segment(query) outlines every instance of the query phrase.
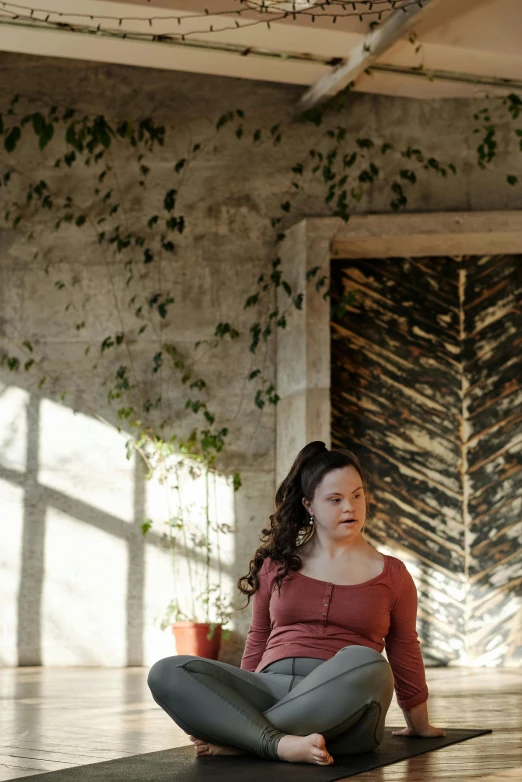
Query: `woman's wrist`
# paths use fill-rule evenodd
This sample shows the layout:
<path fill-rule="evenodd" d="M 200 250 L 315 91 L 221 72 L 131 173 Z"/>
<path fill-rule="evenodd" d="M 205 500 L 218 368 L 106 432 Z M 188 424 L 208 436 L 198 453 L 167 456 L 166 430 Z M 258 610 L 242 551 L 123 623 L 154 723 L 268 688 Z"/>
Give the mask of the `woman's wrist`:
<path fill-rule="evenodd" d="M 392 731 L 392 735 L 403 736 L 437 737 L 446 735 L 446 731 L 442 729 L 431 726 L 429 722 L 427 707 L 427 701 L 415 706 L 408 710 L 402 709 L 407 725 L 405 729 Z"/>
<path fill-rule="evenodd" d="M 415 706 L 408 710 L 403 710 L 404 717 L 408 726 L 409 727 L 415 730 L 423 730 L 429 727 L 429 721 L 427 705 L 427 701 Z"/>

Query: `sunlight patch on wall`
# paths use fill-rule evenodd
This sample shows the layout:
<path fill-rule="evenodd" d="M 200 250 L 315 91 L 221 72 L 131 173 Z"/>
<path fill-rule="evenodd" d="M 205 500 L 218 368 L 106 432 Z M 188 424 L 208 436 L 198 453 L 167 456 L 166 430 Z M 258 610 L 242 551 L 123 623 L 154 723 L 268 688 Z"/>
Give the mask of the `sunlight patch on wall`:
<path fill-rule="evenodd" d="M 0 383 L 0 464 L 12 470 L 25 471 L 26 467 L 27 423 L 26 409 L 29 399 L 28 392 L 19 388 L 6 386 Z"/>
<path fill-rule="evenodd" d="M 49 509 L 46 517 L 45 572 L 42 606 L 42 664 L 63 665 L 107 665 L 126 665 L 126 603 L 128 558 L 126 542 L 105 531 L 94 528 L 54 509 Z"/>
<path fill-rule="evenodd" d="M 170 629 L 162 631 L 159 624 L 166 607 L 174 594 L 174 583 L 170 552 L 159 545 L 148 543 L 145 550 L 144 607 L 144 663 L 151 666 L 156 660 L 176 653 L 173 634 Z"/>
<path fill-rule="evenodd" d="M 204 474 L 194 478 L 186 468 L 179 470 L 176 476 L 169 472 L 169 480 L 162 485 L 155 479 L 147 482 L 146 503 L 147 517 L 153 522 L 151 531 L 157 539 L 147 543 L 145 561 L 145 627 L 144 638 L 145 658 L 148 665 L 166 655 L 176 653 L 171 628 L 161 631 L 159 624 L 170 601 L 176 599 L 187 621 L 206 621 L 205 607 L 196 597 L 205 587 L 206 550 L 204 543 L 206 527 L 206 511 L 207 499 L 210 524 L 210 585 L 219 585 L 223 602 L 228 604 L 236 593 L 235 580 L 230 575 L 235 555 L 235 539 L 234 491 L 231 476 L 209 475 L 207 492 Z M 218 621 L 217 615 L 213 612 L 212 602 L 219 593 L 217 589 L 211 593 L 210 621 Z"/>
<path fill-rule="evenodd" d="M 14 666 L 18 665 L 17 640 L 18 624 L 17 626 L 18 595 L 21 565 L 23 518 L 23 490 L 0 478 L 0 666 Z"/>
<path fill-rule="evenodd" d="M 74 413 L 71 409 L 48 400 L 43 400 L 41 405 L 40 464 L 38 479 L 41 484 L 55 490 L 72 499 L 83 503 L 127 522 L 132 522 L 134 517 L 134 458 L 126 459 L 125 443 L 128 436 L 99 421 L 81 413 Z"/>

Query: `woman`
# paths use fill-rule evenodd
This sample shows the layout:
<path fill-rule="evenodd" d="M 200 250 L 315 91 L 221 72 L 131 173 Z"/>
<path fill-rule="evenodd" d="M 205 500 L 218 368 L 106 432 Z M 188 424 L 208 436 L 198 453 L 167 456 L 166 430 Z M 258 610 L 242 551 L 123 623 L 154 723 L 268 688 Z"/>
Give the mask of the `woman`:
<path fill-rule="evenodd" d="M 383 741 L 385 717 L 395 688 L 408 727 L 393 735 L 432 737 L 445 735 L 445 731 L 430 725 L 427 710 L 428 691 L 416 627 L 417 593 L 412 577 L 400 559 L 379 553 L 362 537 L 367 511 L 368 478 L 355 455 L 346 449 L 327 449 L 323 442 L 313 441 L 300 451 L 289 473 L 278 488 L 270 528 L 262 530 L 262 543 L 251 560 L 249 573 L 238 581 L 239 590 L 253 601 L 252 618 L 240 667 L 191 655 L 177 655 L 158 661 L 150 670 L 148 682 L 154 699 L 190 737 L 198 755 L 255 753 L 269 759 L 325 765 L 332 764 L 336 755 L 372 751 Z M 380 654 L 386 644 L 388 661 Z"/>

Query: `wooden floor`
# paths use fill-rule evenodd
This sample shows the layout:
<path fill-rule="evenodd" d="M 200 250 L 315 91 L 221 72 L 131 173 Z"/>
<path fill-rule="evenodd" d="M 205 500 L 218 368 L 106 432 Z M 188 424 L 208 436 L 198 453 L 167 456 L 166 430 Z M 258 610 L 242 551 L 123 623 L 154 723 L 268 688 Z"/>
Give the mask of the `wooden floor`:
<path fill-rule="evenodd" d="M 146 682 L 147 668 L 110 669 L 86 668 L 59 669 L 21 668 L 0 670 L 0 780 L 9 780 L 28 775 L 190 744 L 187 737 L 152 700 Z M 428 704 L 431 724 L 440 727 L 492 728 L 493 733 L 358 775 L 360 779 L 382 782 L 436 782 L 440 780 L 522 780 L 522 672 L 514 668 L 492 669 L 466 668 L 427 668 L 427 676 L 430 693 Z M 386 721 L 386 726 L 404 726 L 403 717 L 394 697 Z"/>

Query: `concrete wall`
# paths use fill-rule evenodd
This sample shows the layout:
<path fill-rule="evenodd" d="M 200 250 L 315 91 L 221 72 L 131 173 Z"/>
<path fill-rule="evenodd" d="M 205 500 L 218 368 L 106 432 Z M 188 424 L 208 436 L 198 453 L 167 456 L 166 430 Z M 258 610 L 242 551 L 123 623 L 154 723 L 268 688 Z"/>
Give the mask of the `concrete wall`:
<path fill-rule="evenodd" d="M 125 274 L 120 262 L 104 258 L 92 234 L 70 230 L 56 235 L 39 218 L 30 244 L 22 232 L 0 227 L 0 347 L 11 355 L 28 338 L 45 361 L 45 370 L 14 373 L 0 367 L 0 572 L 2 580 L 0 660 L 3 664 L 148 664 L 173 650 L 172 640 L 152 622 L 171 597 L 169 558 L 157 539 L 143 540 L 139 525 L 156 503 L 154 486 L 144 486 L 140 464 L 125 459 L 125 432 L 114 431 L 115 413 L 107 404 L 102 372 L 84 354 L 87 343 L 99 347 L 100 339 L 120 328 L 113 297 L 123 303 Z M 246 113 L 246 135 L 240 142 L 229 132 L 213 140 L 185 180 L 179 202 L 188 224 L 175 256 L 161 268 L 177 299 L 163 327 L 163 337 L 189 353 L 196 339 L 212 339 L 216 323 L 228 320 L 241 331 L 241 338 L 209 351 L 199 366 L 209 386 L 209 401 L 221 426 L 229 426 L 228 447 L 219 462 L 228 521 L 235 528 L 224 562 L 224 585 L 233 597 L 235 580 L 244 573 L 272 507 L 275 475 L 275 409 L 267 405 L 261 412 L 253 403 L 254 391 L 245 376 L 259 364 L 266 379 L 275 380 L 274 341 L 260 348 L 260 361 L 248 351 L 252 313 L 242 306 L 274 256 L 271 220 L 291 190 L 288 168 L 306 154 L 324 128 L 296 124 L 285 129 L 282 144 L 254 147 L 249 139 L 254 130 L 288 122 L 300 88 L 204 76 L 0 54 L 0 112 L 4 113 L 15 92 L 119 120 L 150 115 L 167 127 L 170 141 L 154 155 L 147 199 L 161 198 L 172 181 L 172 166 L 193 138 L 205 138 L 223 111 L 241 109 Z M 518 165 L 518 140 L 502 133 L 510 148 L 492 172 L 481 172 L 474 164 L 473 112 L 484 103 L 467 101 L 418 102 L 355 94 L 333 124 L 346 123 L 354 134 L 422 148 L 425 153 L 459 165 L 459 176 L 448 181 L 427 173 L 411 191 L 408 209 L 415 211 L 506 209 L 522 207 L 522 190 L 505 185 L 505 175 Z M 64 174 L 50 171 L 58 150 L 56 140 L 40 155 L 33 141 L 23 140 L 17 162 L 29 176 L 44 177 L 62 187 Z M 286 217 L 288 226 L 304 215 L 328 215 L 320 180 L 310 183 L 296 210 Z M 169 411 L 187 434 L 198 419 L 183 410 L 185 393 L 165 376 L 163 394 Z M 223 646 L 221 659 L 238 663 L 250 612 L 237 613 L 232 640 Z M 390 211 L 388 189 L 376 183 L 357 206 L 359 212 Z M 145 379 L 154 345 L 145 337 L 131 348 Z M 52 285 L 58 274 L 66 282 L 78 310 L 64 313 L 65 296 Z M 78 194 L 90 192 L 89 169 L 74 171 Z M 134 177 L 125 152 L 117 161 L 125 189 Z M 228 477 L 239 469 L 244 485 L 236 495 L 227 495 Z M 145 207 L 138 196 L 129 206 L 127 220 L 138 219 Z M 77 333 L 74 326 L 77 313 L 86 318 L 87 328 Z M 39 390 L 40 374 L 51 379 Z M 58 403 L 61 391 L 68 391 L 63 404 Z M 115 352 L 112 370 L 122 358 Z M 10 160 L 1 149 L 2 163 Z"/>

